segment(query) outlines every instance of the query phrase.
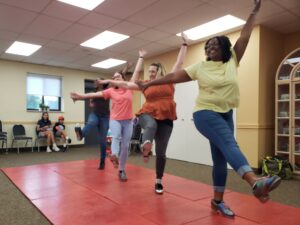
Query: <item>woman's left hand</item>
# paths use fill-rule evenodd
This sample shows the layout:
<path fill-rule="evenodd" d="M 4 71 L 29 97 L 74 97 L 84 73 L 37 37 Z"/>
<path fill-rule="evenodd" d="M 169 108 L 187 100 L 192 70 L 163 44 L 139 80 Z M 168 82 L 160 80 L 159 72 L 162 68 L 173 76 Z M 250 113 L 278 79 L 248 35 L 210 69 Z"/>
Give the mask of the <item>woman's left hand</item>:
<path fill-rule="evenodd" d="M 261 6 L 261 0 L 254 0 L 255 6 L 252 12 L 254 14 L 256 14 L 259 10 Z"/>

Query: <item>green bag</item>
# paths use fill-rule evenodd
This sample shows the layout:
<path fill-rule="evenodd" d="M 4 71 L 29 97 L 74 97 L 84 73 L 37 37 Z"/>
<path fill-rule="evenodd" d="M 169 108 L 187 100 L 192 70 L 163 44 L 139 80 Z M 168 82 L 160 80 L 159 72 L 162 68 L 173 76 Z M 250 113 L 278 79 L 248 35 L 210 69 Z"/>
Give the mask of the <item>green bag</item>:
<path fill-rule="evenodd" d="M 264 158 L 262 162 L 262 173 L 264 176 L 267 175 L 273 176 L 276 175 L 280 176 L 283 179 L 291 179 L 293 174 L 293 169 L 289 161 L 279 156 L 268 156 Z"/>

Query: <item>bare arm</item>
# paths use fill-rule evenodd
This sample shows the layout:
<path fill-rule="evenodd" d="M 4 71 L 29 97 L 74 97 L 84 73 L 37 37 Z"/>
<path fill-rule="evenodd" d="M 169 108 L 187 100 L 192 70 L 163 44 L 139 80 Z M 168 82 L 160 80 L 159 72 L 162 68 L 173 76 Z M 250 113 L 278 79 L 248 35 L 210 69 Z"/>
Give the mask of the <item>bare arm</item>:
<path fill-rule="evenodd" d="M 182 31 L 181 35 L 182 39 L 182 44 L 180 50 L 178 54 L 177 59 L 175 63 L 172 68 L 171 72 L 174 72 L 182 68 L 183 63 L 187 50 L 187 37 Z"/>
<path fill-rule="evenodd" d="M 254 0 L 255 4 L 255 6 L 253 10 L 250 14 L 246 22 L 246 23 L 242 29 L 240 36 L 234 46 L 234 48 L 237 58 L 238 63 L 239 63 L 245 51 L 249 41 L 251 33 L 253 29 L 255 20 L 256 13 L 259 11 L 261 4 L 261 0 Z"/>
<path fill-rule="evenodd" d="M 154 85 L 158 85 L 176 83 L 180 83 L 187 82 L 192 80 L 186 72 L 185 70 L 178 70 L 178 71 L 170 73 L 158 79 L 155 79 L 146 83 L 138 82 L 137 83 L 141 89 L 145 89 L 150 86 Z"/>
<path fill-rule="evenodd" d="M 142 49 L 140 50 L 139 51 L 139 56 L 134 72 L 130 80 L 132 82 L 136 81 L 134 80 L 139 80 L 141 73 L 143 70 L 142 71 L 143 66 L 144 56 L 146 55 L 146 51 Z"/>
<path fill-rule="evenodd" d="M 70 93 L 70 97 L 72 98 L 74 102 L 78 100 L 82 100 L 94 98 L 103 98 L 104 96 L 103 97 L 103 92 L 99 91 L 101 92 L 90 93 L 82 94 L 80 94 L 73 92 Z"/>
<path fill-rule="evenodd" d="M 128 81 L 112 80 L 98 80 L 97 83 L 100 84 L 107 84 L 107 82 L 110 86 L 114 87 L 117 87 L 126 89 L 135 90 L 139 90 L 139 89 L 138 85 L 133 82 L 129 81 L 128 83 Z"/>

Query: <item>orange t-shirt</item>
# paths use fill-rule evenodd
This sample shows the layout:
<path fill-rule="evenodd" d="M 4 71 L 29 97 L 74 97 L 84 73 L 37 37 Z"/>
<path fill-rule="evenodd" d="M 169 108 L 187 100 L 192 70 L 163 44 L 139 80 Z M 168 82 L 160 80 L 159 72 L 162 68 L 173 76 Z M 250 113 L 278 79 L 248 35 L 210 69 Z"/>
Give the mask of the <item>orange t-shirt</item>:
<path fill-rule="evenodd" d="M 167 119 L 171 120 L 175 120 L 177 119 L 176 110 L 176 104 L 174 100 L 174 93 L 175 89 L 173 84 L 165 84 L 163 85 L 151 86 L 144 91 L 143 93 L 145 97 L 146 100 L 142 107 L 136 115 L 138 116 L 144 113 L 148 113 L 149 114 L 154 118 L 158 120 L 163 120 Z"/>

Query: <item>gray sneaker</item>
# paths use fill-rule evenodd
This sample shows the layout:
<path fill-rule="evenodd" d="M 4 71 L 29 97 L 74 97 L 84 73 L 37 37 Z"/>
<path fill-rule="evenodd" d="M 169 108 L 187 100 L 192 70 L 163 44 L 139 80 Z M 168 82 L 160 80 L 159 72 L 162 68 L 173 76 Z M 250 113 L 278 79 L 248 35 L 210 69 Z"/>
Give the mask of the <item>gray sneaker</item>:
<path fill-rule="evenodd" d="M 120 171 L 119 172 L 119 177 L 120 181 L 125 182 L 128 180 L 127 176 L 124 170 Z"/>

